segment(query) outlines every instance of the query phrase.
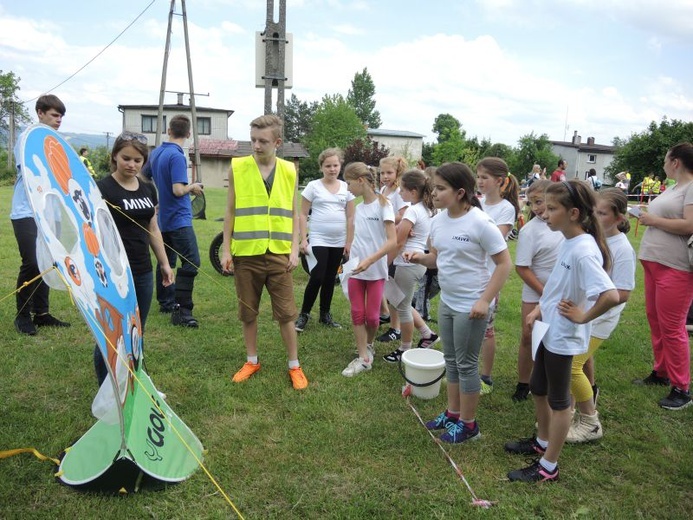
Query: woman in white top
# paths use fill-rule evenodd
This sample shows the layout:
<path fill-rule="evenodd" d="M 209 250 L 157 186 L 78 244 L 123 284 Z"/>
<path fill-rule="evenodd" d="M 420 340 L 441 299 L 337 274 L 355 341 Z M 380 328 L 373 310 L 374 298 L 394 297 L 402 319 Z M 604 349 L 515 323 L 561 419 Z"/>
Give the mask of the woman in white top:
<path fill-rule="evenodd" d="M 517 242 L 515 270 L 523 282 L 521 301 L 521 337 L 518 352 L 518 382 L 512 400 L 516 402 L 526 400 L 529 395 L 529 382 L 533 364 L 531 352 L 531 331 L 526 322 L 527 315 L 537 307 L 545 284 L 556 262 L 559 247 L 565 238 L 560 232 L 551 230 L 544 219 L 545 205 L 545 190 L 550 185 L 550 181 L 543 179 L 532 184 L 527 190 L 527 200 L 534 217 L 520 229 Z"/>
<path fill-rule="evenodd" d="M 404 252 L 403 259 L 432 268 L 437 267 L 441 290 L 438 320 L 446 365 L 447 387 L 447 409 L 425 425 L 430 430 L 446 430 L 440 438 L 442 442 L 461 443 L 481 437 L 476 417 L 481 387 L 478 371 L 478 357 L 492 302 L 509 276 L 512 264 L 506 241 L 490 217 L 481 211 L 475 193 L 475 180 L 471 169 L 463 163 L 447 163 L 438 168 L 434 178 L 434 205 L 443 211 L 433 218 L 429 243 L 429 254 Z M 496 267 L 492 275 L 488 270 L 487 263 L 489 256 Z"/>
<path fill-rule="evenodd" d="M 397 313 L 401 329 L 401 345 L 390 353 L 384 356 L 385 361 L 393 363 L 400 361 L 402 353 L 411 347 L 415 325 L 422 331 L 422 338 L 428 341 L 429 346 L 438 339 L 423 321 L 411 304 L 417 281 L 425 274 L 426 266 L 406 262 L 401 255 L 402 251 L 423 253 L 426 249 L 431 227 L 431 219 L 434 211 L 430 181 L 423 171 L 413 169 L 404 173 L 401 180 L 400 192 L 404 201 L 409 204 L 397 229 L 398 250 L 389 255 L 395 268 L 394 281 L 404 295 L 401 301 L 391 309 L 391 314 Z"/>
<path fill-rule="evenodd" d="M 296 331 L 301 332 L 305 329 L 315 300 L 320 292 L 320 323 L 328 327 L 341 328 L 339 324 L 334 321 L 330 311 L 337 271 L 344 255 L 349 253 L 353 236 L 354 196 L 348 191 L 346 182 L 338 179 L 343 160 L 343 151 L 337 148 L 330 148 L 323 151 L 317 158 L 324 178 L 309 182 L 302 193 L 299 226 L 301 239 L 300 246 L 301 253 L 306 254 L 310 248 L 318 263 L 311 269 L 308 283 L 305 290 L 302 307 L 295 325 Z"/>
<path fill-rule="evenodd" d="M 481 207 L 493 220 L 506 240 L 515 225 L 519 211 L 519 185 L 516 178 L 509 171 L 507 164 L 502 159 L 495 157 L 486 157 L 477 164 L 477 185 L 479 192 L 484 196 L 481 200 Z M 490 393 L 493 389 L 492 372 L 495 355 L 496 344 L 494 324 L 495 316 L 498 304 L 498 297 L 492 305 L 482 349 L 482 361 L 481 374 L 482 394 Z M 493 263 L 489 261 L 489 271 L 494 269 Z"/>
<path fill-rule="evenodd" d="M 601 316 L 593 320 L 589 347 L 586 353 L 574 356 L 572 365 L 571 390 L 577 410 L 577 415 L 571 425 L 565 441 L 578 443 L 596 440 L 603 436 L 603 430 L 599 420 L 594 397 L 594 375 L 591 361 L 597 349 L 611 334 L 618 324 L 620 316 L 635 285 L 636 255 L 626 235 L 630 228 L 627 215 L 628 203 L 627 197 L 619 188 L 610 188 L 599 192 L 595 212 L 604 232 L 611 259 L 611 266 L 607 271 L 619 294 L 619 305 L 613 307 Z"/>

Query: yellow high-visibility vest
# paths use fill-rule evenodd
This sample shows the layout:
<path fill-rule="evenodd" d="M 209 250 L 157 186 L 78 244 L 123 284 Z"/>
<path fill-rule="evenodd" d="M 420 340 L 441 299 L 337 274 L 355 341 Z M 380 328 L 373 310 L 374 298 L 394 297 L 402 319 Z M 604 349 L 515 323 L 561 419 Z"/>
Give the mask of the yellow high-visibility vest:
<path fill-rule="evenodd" d="M 233 182 L 235 193 L 235 215 L 231 247 L 233 256 L 251 256 L 264 254 L 268 252 L 279 254 L 290 254 L 293 236 L 293 216 L 296 178 L 296 171 L 292 162 L 277 158 L 274 180 L 270 195 L 268 195 L 261 173 L 253 156 L 232 159 Z"/>

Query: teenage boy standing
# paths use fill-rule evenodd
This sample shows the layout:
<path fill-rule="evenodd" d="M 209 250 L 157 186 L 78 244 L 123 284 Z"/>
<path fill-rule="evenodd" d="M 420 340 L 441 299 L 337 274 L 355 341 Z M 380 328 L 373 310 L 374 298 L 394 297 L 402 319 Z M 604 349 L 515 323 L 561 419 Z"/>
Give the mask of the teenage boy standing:
<path fill-rule="evenodd" d="M 25 189 L 23 175 L 17 163 L 17 177 L 14 189 L 10 216 L 21 259 L 21 264 L 16 287 L 18 289 L 31 280 L 40 275 L 37 259 L 36 242 L 38 232 L 32 208 Z M 16 293 L 17 315 L 14 321 L 15 328 L 20 334 L 35 335 L 39 326 L 70 327 L 69 323 L 57 319 L 49 313 L 49 287 L 40 277 Z M 58 130 L 66 110 L 65 105 L 57 96 L 50 94 L 39 96 L 35 107 L 39 122 Z M 15 159 L 18 160 L 18 151 L 15 147 Z"/>
<path fill-rule="evenodd" d="M 293 387 L 298 390 L 307 388 L 308 382 L 299 364 L 297 334 L 293 325 L 298 315 L 294 299 L 292 272 L 298 264 L 298 177 L 293 163 L 276 157 L 276 151 L 281 145 L 282 120 L 275 115 L 265 115 L 252 120 L 250 133 L 253 155 L 232 159 L 229 175 L 228 199 L 224 224 L 221 264 L 225 270 L 234 272 L 239 311 L 247 353 L 247 361 L 232 379 L 237 383 L 247 380 L 260 369 L 257 352 L 257 319 L 262 291 L 265 286 L 270 295 L 274 319 L 279 322 L 280 332 L 287 351 L 289 372 Z"/>

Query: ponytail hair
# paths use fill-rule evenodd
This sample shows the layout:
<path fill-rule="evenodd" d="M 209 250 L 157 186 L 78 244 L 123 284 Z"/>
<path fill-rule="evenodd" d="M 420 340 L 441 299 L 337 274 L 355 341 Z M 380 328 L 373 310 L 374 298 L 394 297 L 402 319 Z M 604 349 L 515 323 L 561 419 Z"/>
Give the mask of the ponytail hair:
<path fill-rule="evenodd" d="M 596 202 L 595 193 L 587 183 L 578 179 L 571 179 L 571 180 L 559 182 L 552 182 L 546 190 L 546 194 L 550 194 L 556 202 L 567 209 L 578 208 L 580 218 L 579 223 L 583 231 L 593 236 L 602 255 L 604 270 L 608 272 L 611 266 L 611 257 L 603 231 L 594 213 Z"/>
<path fill-rule="evenodd" d="M 400 180 L 402 175 L 405 171 L 407 169 L 408 165 L 404 158 L 400 156 L 389 156 L 381 159 L 379 164 L 381 169 L 385 166 L 389 166 L 393 168 L 396 172 L 396 176 L 395 180 L 393 184 L 397 187 L 400 185 Z"/>
<path fill-rule="evenodd" d="M 616 216 L 621 218 L 616 228 L 623 233 L 628 233 L 630 229 L 630 224 L 627 216 L 628 204 L 627 196 L 619 188 L 608 188 L 600 191 L 597 196 L 597 198 L 607 203 Z"/>
<path fill-rule="evenodd" d="M 482 168 L 487 173 L 495 177 L 503 179 L 500 189 L 500 193 L 501 197 L 511 203 L 515 210 L 515 219 L 519 214 L 520 210 L 519 199 L 519 184 L 516 177 L 510 173 L 507 163 L 503 159 L 496 157 L 486 157 L 477 163 L 477 171 Z"/>
<path fill-rule="evenodd" d="M 434 214 L 435 210 L 433 203 L 431 182 L 427 175 L 422 171 L 418 169 L 411 169 L 402 174 L 401 186 L 407 189 L 407 190 L 416 191 L 420 199 L 428 210 L 431 216 Z"/>
<path fill-rule="evenodd" d="M 476 207 L 481 209 L 481 205 L 476 195 L 475 186 L 476 188 L 476 182 L 474 174 L 469 166 L 460 162 L 446 163 L 437 168 L 435 175 L 439 177 L 455 190 L 464 189 L 463 201 L 470 207 Z"/>
<path fill-rule="evenodd" d="M 382 206 L 387 205 L 388 200 L 384 195 L 380 194 L 376 188 L 376 168 L 369 166 L 362 162 L 353 162 L 348 164 L 347 164 L 344 170 L 344 176 L 345 180 L 358 180 L 359 178 L 363 178 L 367 181 L 369 186 L 373 191 Z"/>

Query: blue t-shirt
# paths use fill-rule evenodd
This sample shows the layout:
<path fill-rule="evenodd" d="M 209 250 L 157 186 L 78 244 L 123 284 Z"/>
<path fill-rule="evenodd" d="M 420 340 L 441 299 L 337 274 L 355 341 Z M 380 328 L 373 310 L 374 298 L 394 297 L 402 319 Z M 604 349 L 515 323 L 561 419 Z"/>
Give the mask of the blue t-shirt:
<path fill-rule="evenodd" d="M 161 146 L 152 151 L 145 169 L 145 174 L 153 180 L 157 188 L 159 196 L 159 207 L 158 218 L 161 231 L 166 232 L 192 226 L 192 207 L 189 193 L 177 198 L 173 192 L 173 185 L 178 183 L 188 185 L 187 162 L 182 148 L 177 143 L 164 142 Z"/>

